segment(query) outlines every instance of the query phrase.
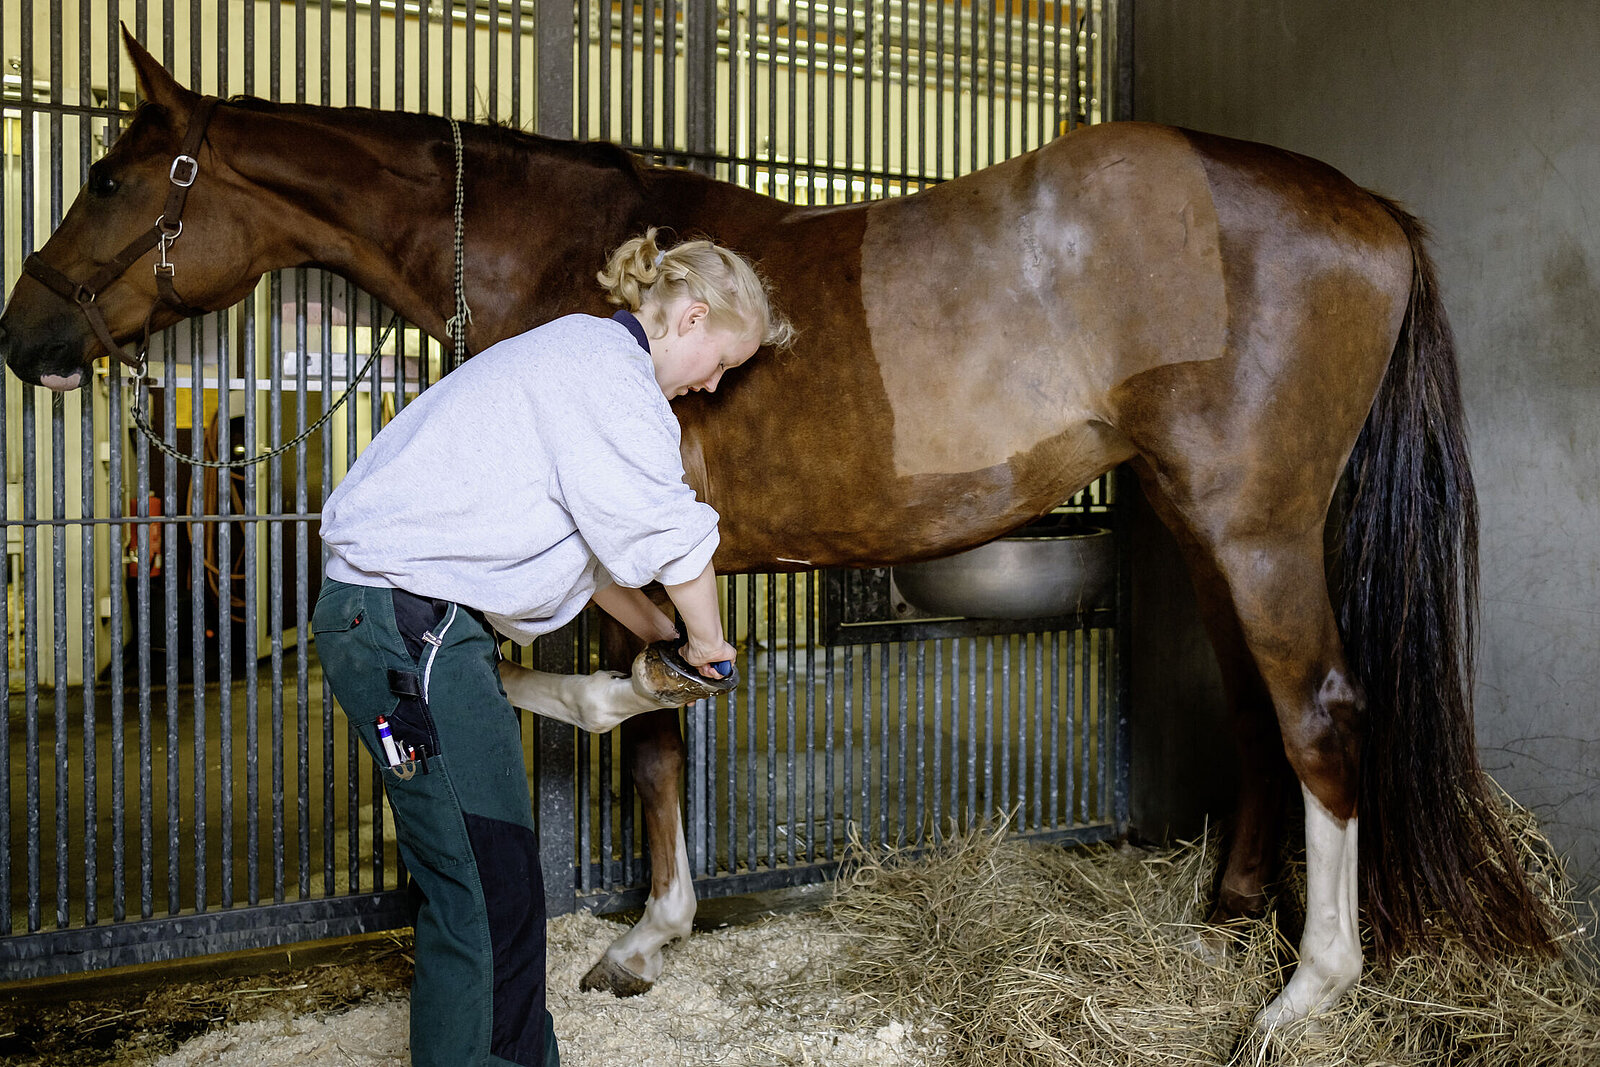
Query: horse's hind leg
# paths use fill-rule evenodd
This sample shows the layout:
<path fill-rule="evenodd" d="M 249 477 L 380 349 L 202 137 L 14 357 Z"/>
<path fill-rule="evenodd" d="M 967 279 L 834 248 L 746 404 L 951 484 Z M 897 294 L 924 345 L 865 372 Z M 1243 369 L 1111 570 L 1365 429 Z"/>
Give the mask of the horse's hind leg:
<path fill-rule="evenodd" d="M 1284 755 L 1299 781 L 1305 804 L 1308 889 L 1299 965 L 1282 993 L 1258 1015 L 1258 1024 L 1267 1028 L 1300 1019 L 1331 1004 L 1358 979 L 1363 961 L 1358 928 L 1357 803 L 1364 700 L 1348 668 L 1329 597 L 1323 554 L 1324 498 L 1303 488 L 1323 473 L 1331 485 L 1334 473 L 1318 470 L 1318 456 L 1275 468 L 1303 478 L 1299 486 L 1275 476 L 1275 471 L 1220 448 L 1213 453 L 1254 471 L 1252 478 L 1179 459 L 1162 466 L 1148 461 L 1142 471 L 1155 490 L 1151 495 L 1189 552 L 1202 596 L 1232 609 L 1212 622 L 1224 659 L 1238 656 L 1230 643 L 1241 640 L 1271 701 Z M 1239 876 L 1235 906 L 1247 905 L 1260 873 L 1251 874 L 1251 861 L 1267 862 L 1265 840 L 1245 842 L 1230 860 L 1230 873 Z M 1270 735 L 1245 707 L 1245 748 L 1259 754 L 1270 746 Z M 1266 805 L 1278 799 L 1259 792 L 1244 804 Z"/>
<path fill-rule="evenodd" d="M 1147 500 L 1174 535 L 1189 569 L 1201 615 L 1217 658 L 1232 720 L 1238 763 L 1234 816 L 1226 834 L 1227 850 L 1210 921 L 1219 925 L 1263 914 L 1266 908 L 1266 888 L 1277 876 L 1290 774 L 1271 697 L 1247 645 L 1228 587 L 1213 560 L 1178 511 L 1161 494 L 1147 466 L 1136 462 Z"/>
<path fill-rule="evenodd" d="M 1363 701 L 1347 667 L 1327 593 L 1320 525 L 1294 539 L 1240 538 L 1219 546 L 1214 553 L 1218 571 L 1228 585 L 1242 632 L 1276 708 L 1285 754 L 1299 781 L 1304 800 L 1307 853 L 1307 901 L 1299 964 L 1283 992 L 1259 1014 L 1257 1023 L 1266 1028 L 1297 1020 L 1333 1003 L 1359 978 L 1362 960 L 1358 926 L 1358 827 L 1356 813 Z"/>

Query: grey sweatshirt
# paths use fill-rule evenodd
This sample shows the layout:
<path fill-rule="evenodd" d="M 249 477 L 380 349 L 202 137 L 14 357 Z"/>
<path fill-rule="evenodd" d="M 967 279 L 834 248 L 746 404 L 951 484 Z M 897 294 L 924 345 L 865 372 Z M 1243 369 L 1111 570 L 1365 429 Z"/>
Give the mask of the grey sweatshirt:
<path fill-rule="evenodd" d="M 568 622 L 605 583 L 639 588 L 653 581 L 674 585 L 699 576 L 718 546 L 717 515 L 684 481 L 679 425 L 657 383 L 649 355 L 619 321 L 573 314 L 503 341 L 466 361 L 410 403 L 376 436 L 325 503 L 321 517 L 327 576 L 346 583 L 395 588 L 480 609 L 498 631 L 523 644 Z"/>

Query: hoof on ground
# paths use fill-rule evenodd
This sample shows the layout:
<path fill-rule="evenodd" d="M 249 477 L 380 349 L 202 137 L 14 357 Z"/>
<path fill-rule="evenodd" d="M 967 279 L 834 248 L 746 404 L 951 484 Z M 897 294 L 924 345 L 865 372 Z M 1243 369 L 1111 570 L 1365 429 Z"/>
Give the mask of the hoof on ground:
<path fill-rule="evenodd" d="M 1238 934 L 1226 928 L 1208 925 L 1190 930 L 1180 939 L 1179 944 L 1182 951 L 1208 964 L 1217 965 L 1225 962 L 1238 939 Z"/>
<path fill-rule="evenodd" d="M 1255 1031 L 1262 1041 L 1288 1047 L 1304 1039 L 1321 1037 L 1327 1031 L 1326 1004 L 1320 1005 L 1308 1013 L 1288 1003 L 1280 996 L 1259 1011 L 1253 1020 Z"/>
<path fill-rule="evenodd" d="M 620 998 L 640 995 L 651 990 L 653 983 L 628 970 L 608 955 L 602 957 L 580 982 L 580 991 L 607 991 Z"/>

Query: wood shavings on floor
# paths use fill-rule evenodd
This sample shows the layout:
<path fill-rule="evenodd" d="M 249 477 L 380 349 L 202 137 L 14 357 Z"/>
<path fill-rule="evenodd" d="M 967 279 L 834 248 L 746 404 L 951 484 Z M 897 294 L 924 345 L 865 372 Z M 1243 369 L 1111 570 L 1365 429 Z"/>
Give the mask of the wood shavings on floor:
<path fill-rule="evenodd" d="M 604 992 L 579 992 L 580 978 L 624 927 L 584 912 L 553 919 L 549 925 L 549 1002 L 565 1067 L 782 1067 L 826 1064 L 830 1067 L 923 1067 L 937 1062 L 938 1032 L 913 1020 L 868 1021 L 831 982 L 832 961 L 842 952 L 844 935 L 819 913 L 796 914 L 706 933 L 669 947 L 666 973 L 647 994 L 622 1000 Z M 156 1067 L 391 1067 L 408 1063 L 408 1000 L 391 997 L 336 1014 L 313 1014 L 252 1021 L 197 1037 L 156 1063 Z"/>

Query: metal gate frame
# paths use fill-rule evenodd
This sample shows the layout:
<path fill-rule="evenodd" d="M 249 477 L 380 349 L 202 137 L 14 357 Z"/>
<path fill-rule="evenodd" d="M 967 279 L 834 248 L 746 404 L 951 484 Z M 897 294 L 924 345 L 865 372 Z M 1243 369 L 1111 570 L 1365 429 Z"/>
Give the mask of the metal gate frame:
<path fill-rule="evenodd" d="M 22 782 L 0 781 L 0 981 L 403 927 L 404 871 L 384 829 L 384 803 L 309 656 L 295 648 L 316 569 L 306 447 L 261 478 L 205 504 L 201 478 L 179 494 L 183 466 L 126 445 L 126 389 L 113 369 L 90 401 L 0 383 L 0 459 L 21 481 L 0 507 L 7 535 L 7 639 L 21 630 L 21 647 L 0 664 L 0 736 Z M 19 52 L 7 82 L 1 234 L 8 293 L 22 256 L 54 228 L 99 136 L 108 142 L 130 90 L 121 81 L 114 27 L 123 19 L 187 84 L 282 99 L 368 103 L 391 97 L 408 108 L 606 138 L 659 160 L 821 202 L 903 193 L 1034 146 L 1055 132 L 1060 101 L 1024 84 L 1022 108 L 993 109 L 996 89 L 1052 56 L 1058 96 L 1065 69 L 1076 95 L 1078 43 L 1061 48 L 1060 24 L 1089 18 L 1091 89 L 1109 87 L 1115 118 L 1130 115 L 1132 3 L 743 0 L 725 17 L 699 0 L 170 0 L 153 27 L 146 0 L 0 0 L 0 59 Z M 1091 841 L 1124 832 L 1128 817 L 1126 610 L 1045 634 L 902 631 L 896 641 L 826 645 L 816 621 L 827 575 L 755 575 L 730 580 L 729 632 L 746 633 L 746 687 L 683 713 L 690 753 L 685 825 L 702 898 L 825 879 L 838 866 L 840 836 L 853 828 L 870 847 L 926 847 L 950 829 L 1020 800 L 1019 825 L 1031 837 Z M 208 426 L 206 397 L 184 384 L 235 375 L 214 445 L 276 444 L 316 416 L 385 310 L 339 281 L 308 271 L 284 272 L 232 310 L 167 331 L 152 354 L 164 366 L 164 435 Z M 614 738 L 529 718 L 526 754 L 537 804 L 551 913 L 637 905 L 648 888 L 635 799 Z M 361 413 L 334 424 L 321 443 L 322 493 L 375 427 L 446 368 L 438 345 L 407 326 L 406 358 L 382 366 Z M 191 551 L 180 576 L 180 539 L 245 558 L 239 574 L 219 566 L 211 598 L 242 601 L 244 662 L 205 591 L 208 560 Z M 586 621 L 540 641 L 532 661 L 546 669 L 594 668 L 593 636 Z M 931 59 L 939 87 L 935 137 L 926 135 Z M 1058 737 L 1091 714 L 1103 741 Z M 67 44 L 75 36 L 78 98 L 67 100 Z M 987 131 L 984 145 L 945 144 L 946 130 Z M 343 50 L 346 95 L 339 96 L 333 50 Z M 152 662 L 153 630 L 166 639 L 164 664 Z M 203 61 L 206 36 L 214 38 L 220 63 Z M 320 91 L 306 59 L 320 47 Z M 161 514 L 147 510 L 154 474 Z M 121 646 L 138 646 L 126 674 Z"/>

